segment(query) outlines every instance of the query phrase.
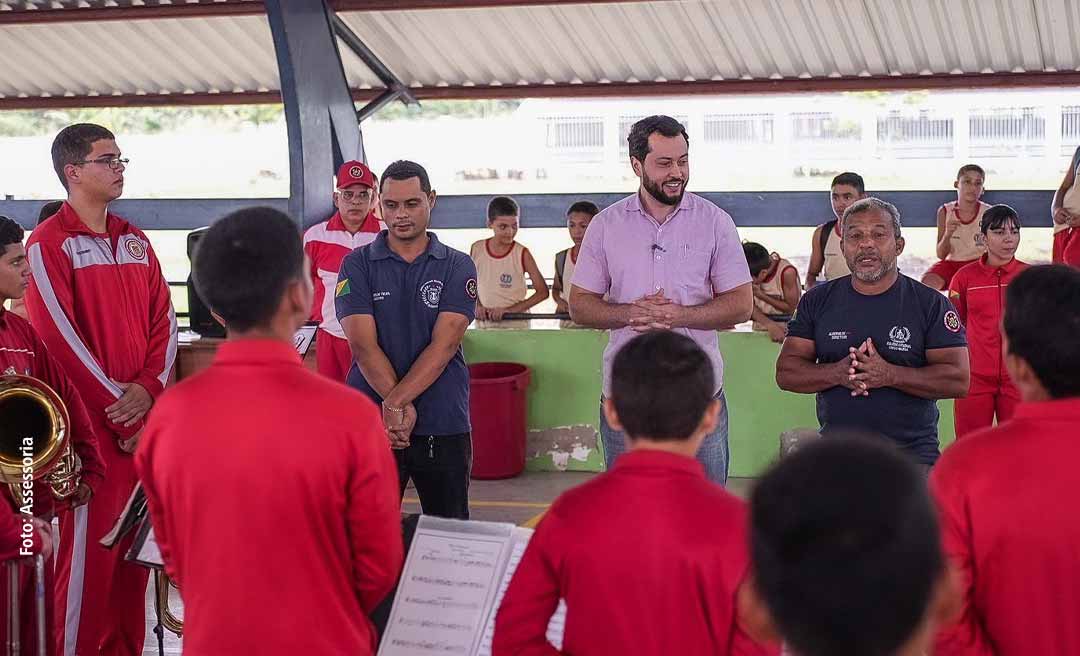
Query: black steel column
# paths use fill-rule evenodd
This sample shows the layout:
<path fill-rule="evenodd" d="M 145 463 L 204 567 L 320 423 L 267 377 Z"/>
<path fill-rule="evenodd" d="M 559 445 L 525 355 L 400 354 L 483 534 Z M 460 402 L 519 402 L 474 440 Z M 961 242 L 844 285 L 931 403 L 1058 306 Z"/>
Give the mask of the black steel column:
<path fill-rule="evenodd" d="M 273 38 L 279 69 L 289 143 L 290 163 L 290 214 L 305 228 L 332 215 L 333 176 L 337 167 L 347 159 L 366 160 L 356 111 L 351 97 L 332 25 L 333 13 L 323 0 L 264 0 Z"/>

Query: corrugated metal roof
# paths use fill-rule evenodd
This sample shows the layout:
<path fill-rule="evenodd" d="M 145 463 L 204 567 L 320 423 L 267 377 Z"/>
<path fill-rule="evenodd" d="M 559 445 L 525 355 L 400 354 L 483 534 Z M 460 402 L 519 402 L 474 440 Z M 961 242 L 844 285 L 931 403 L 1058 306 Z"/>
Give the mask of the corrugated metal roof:
<path fill-rule="evenodd" d="M 658 0 L 647 2 L 341 12 L 339 16 L 401 80 L 416 90 L 419 98 L 479 95 L 531 95 L 589 93 L 631 93 L 636 89 L 670 89 L 670 93 L 724 89 L 723 83 L 734 81 L 806 81 L 919 76 L 949 77 L 984 74 L 1002 74 L 1037 73 L 1049 80 L 1066 79 L 1045 74 L 1080 71 L 1080 5 L 1074 0 Z M 267 19 L 258 15 L 20 25 L 4 24 L 4 12 L 26 8 L 27 3 L 0 0 L 0 60 L 20 63 L 0 68 L 0 108 L 5 99 L 176 94 L 256 94 L 278 90 L 278 73 Z M 343 46 L 347 79 L 354 89 L 382 89 L 382 83 Z M 94 1 L 81 6 L 150 4 L 154 2 Z M 52 9 L 75 6 L 74 2 L 51 2 Z M 252 5 L 230 0 L 219 5 Z M 1037 79 L 1012 76 L 1016 83 Z"/>
<path fill-rule="evenodd" d="M 279 86 L 277 64 L 266 17 L 252 17 L 175 19 L 132 22 L 91 22 L 27 25 L 0 28 L 0 59 L 21 64 L 0 68 L 0 94 L 7 96 L 91 96 L 95 95 L 254 91 L 277 90 Z"/>
<path fill-rule="evenodd" d="M 341 16 L 409 84 L 488 84 L 718 80 L 1075 70 L 1080 69 L 1080 8 L 1074 0 L 735 0 L 718 1 L 686 0 L 667 2 L 384 12 L 375 15 L 348 11 Z"/>

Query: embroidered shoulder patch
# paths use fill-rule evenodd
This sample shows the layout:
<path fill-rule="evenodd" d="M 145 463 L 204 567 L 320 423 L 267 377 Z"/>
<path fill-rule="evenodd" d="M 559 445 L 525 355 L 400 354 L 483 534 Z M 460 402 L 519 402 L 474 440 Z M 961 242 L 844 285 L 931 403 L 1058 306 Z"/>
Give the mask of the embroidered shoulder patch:
<path fill-rule="evenodd" d="M 958 333 L 962 326 L 961 322 L 957 313 L 952 310 L 948 310 L 944 316 L 944 326 L 950 331 L 954 333 Z"/>
<path fill-rule="evenodd" d="M 136 260 L 141 260 L 145 258 L 146 252 L 142 243 L 135 237 L 128 239 L 125 246 L 128 253 Z"/>
<path fill-rule="evenodd" d="M 349 279 L 344 279 L 346 280 L 339 281 L 336 287 L 335 297 L 341 297 L 347 295 L 351 292 L 350 283 Z"/>

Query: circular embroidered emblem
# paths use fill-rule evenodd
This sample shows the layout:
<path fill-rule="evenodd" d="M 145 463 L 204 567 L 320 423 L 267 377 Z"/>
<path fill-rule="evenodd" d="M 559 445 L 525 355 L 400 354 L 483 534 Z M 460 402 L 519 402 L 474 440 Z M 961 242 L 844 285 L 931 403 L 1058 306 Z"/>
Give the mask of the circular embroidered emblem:
<path fill-rule="evenodd" d="M 358 166 L 352 166 L 349 171 L 349 175 L 354 178 L 359 178 L 363 177 L 363 170 Z"/>
<path fill-rule="evenodd" d="M 434 309 L 438 308 L 443 286 L 442 281 L 436 280 L 429 280 L 422 285 L 420 291 L 420 297 L 422 302 L 428 307 Z"/>
<path fill-rule="evenodd" d="M 128 253 L 136 260 L 142 260 L 145 256 L 145 249 L 142 243 L 136 238 L 127 239 L 125 246 Z"/>
<path fill-rule="evenodd" d="M 956 311 L 950 310 L 944 314 L 944 323 L 946 328 L 950 331 L 956 333 L 960 331 L 961 327 L 961 322 Z"/>
<path fill-rule="evenodd" d="M 465 291 L 469 298 L 475 300 L 477 297 L 477 282 L 475 278 L 470 278 L 466 283 Z"/>

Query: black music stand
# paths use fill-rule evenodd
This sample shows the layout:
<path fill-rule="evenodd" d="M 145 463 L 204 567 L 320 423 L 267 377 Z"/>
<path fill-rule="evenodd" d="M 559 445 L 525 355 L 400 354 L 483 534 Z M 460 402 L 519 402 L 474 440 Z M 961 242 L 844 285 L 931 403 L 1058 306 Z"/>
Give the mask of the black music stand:
<path fill-rule="evenodd" d="M 159 656 L 164 656 L 164 634 L 165 630 L 162 619 L 162 610 L 160 602 L 159 578 L 155 574 L 154 579 L 154 601 L 156 622 L 153 631 L 157 638 L 158 650 Z"/>

